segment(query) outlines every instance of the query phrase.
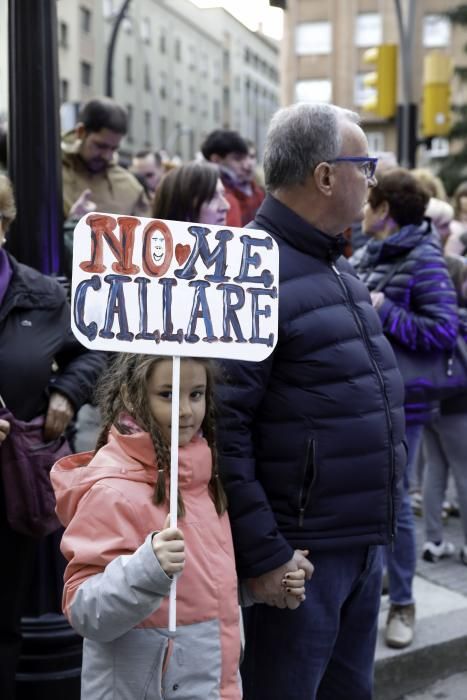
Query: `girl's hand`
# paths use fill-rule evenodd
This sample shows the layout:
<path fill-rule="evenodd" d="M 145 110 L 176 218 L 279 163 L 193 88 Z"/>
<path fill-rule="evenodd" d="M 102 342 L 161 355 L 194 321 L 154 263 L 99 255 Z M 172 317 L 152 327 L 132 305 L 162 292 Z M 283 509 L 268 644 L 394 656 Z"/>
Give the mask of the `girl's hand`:
<path fill-rule="evenodd" d="M 305 579 L 306 575 L 304 569 L 298 569 L 298 570 L 286 573 L 282 581 L 282 586 L 286 592 L 285 599 L 287 608 L 292 609 L 296 609 L 305 599 Z"/>
<path fill-rule="evenodd" d="M 182 571 L 185 563 L 185 547 L 183 534 L 179 528 L 169 528 L 170 517 L 168 514 L 162 530 L 154 535 L 152 539 L 152 548 L 163 570 L 168 576 L 172 576 Z"/>
<path fill-rule="evenodd" d="M 8 435 L 10 430 L 10 423 L 4 419 L 0 419 L 0 444 L 3 442 Z"/>

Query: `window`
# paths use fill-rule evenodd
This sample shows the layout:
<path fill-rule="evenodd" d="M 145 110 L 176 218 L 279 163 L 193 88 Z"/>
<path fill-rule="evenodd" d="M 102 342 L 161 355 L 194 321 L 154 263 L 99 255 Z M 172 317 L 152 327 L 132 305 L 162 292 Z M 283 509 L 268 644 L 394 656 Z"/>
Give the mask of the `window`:
<path fill-rule="evenodd" d="M 143 79 L 144 87 L 145 91 L 150 92 L 151 90 L 151 85 L 150 68 L 148 64 L 144 65 Z"/>
<path fill-rule="evenodd" d="M 127 137 L 128 141 L 132 141 L 133 139 L 133 127 L 134 129 L 133 120 L 133 107 L 131 104 L 127 104 L 126 106 L 128 121 Z"/>
<path fill-rule="evenodd" d="M 87 62 L 81 60 L 80 66 L 81 84 L 85 87 L 91 87 L 92 83 L 92 65 Z"/>
<path fill-rule="evenodd" d="M 91 16 L 92 18 L 91 12 L 88 8 L 81 6 L 80 9 L 80 25 L 82 33 L 90 33 L 91 29 Z"/>
<path fill-rule="evenodd" d="M 125 72 L 126 82 L 130 84 L 133 82 L 133 73 L 132 66 L 133 68 L 132 58 L 129 54 L 125 58 Z"/>
<path fill-rule="evenodd" d="M 178 107 L 182 105 L 182 85 L 180 80 L 176 80 L 174 84 L 174 99 L 175 103 Z"/>
<path fill-rule="evenodd" d="M 60 22 L 59 25 L 59 36 L 58 43 L 59 41 L 59 46 L 63 48 L 68 48 L 68 25 L 64 22 Z"/>
<path fill-rule="evenodd" d="M 144 133 L 145 145 L 149 146 L 152 142 L 151 135 L 151 113 L 149 110 L 145 110 L 144 113 Z"/>
<path fill-rule="evenodd" d="M 360 107 L 373 98 L 376 97 L 376 89 L 372 87 L 368 87 L 364 85 L 364 79 L 367 73 L 356 74 L 354 81 L 354 105 Z"/>
<path fill-rule="evenodd" d="M 159 126 L 160 136 L 160 144 L 162 148 L 165 148 L 167 143 L 167 118 L 163 116 L 161 117 L 160 118 Z"/>
<path fill-rule="evenodd" d="M 196 48 L 192 45 L 188 47 L 188 49 L 189 61 L 188 66 L 190 70 L 194 70 L 196 66 Z"/>
<path fill-rule="evenodd" d="M 332 81 L 325 79 L 316 79 L 312 80 L 304 80 L 296 82 L 295 93 L 295 99 L 299 102 L 331 102 L 332 98 Z"/>
<path fill-rule="evenodd" d="M 167 46 L 166 45 L 166 37 L 163 30 L 160 34 L 159 39 L 159 50 L 161 54 L 165 54 Z"/>
<path fill-rule="evenodd" d="M 181 62 L 182 58 L 181 51 L 181 41 L 179 38 L 175 39 L 174 50 L 174 55 L 175 59 L 177 62 Z"/>
<path fill-rule="evenodd" d="M 163 100 L 167 98 L 167 74 L 164 72 L 160 74 L 160 88 L 159 92 L 160 96 Z"/>
<path fill-rule="evenodd" d="M 379 45 L 382 41 L 382 16 L 378 13 L 362 13 L 357 15 L 355 23 L 355 46 L 364 48 Z"/>
<path fill-rule="evenodd" d="M 196 90 L 194 86 L 193 85 L 189 87 L 189 109 L 192 113 L 196 112 L 197 107 L 196 100 Z"/>
<path fill-rule="evenodd" d="M 295 33 L 295 50 L 297 55 L 306 55 L 329 54 L 332 50 L 332 44 L 331 23 L 327 21 L 322 21 L 318 22 L 310 22 L 298 24 Z"/>
<path fill-rule="evenodd" d="M 60 83 L 60 99 L 61 103 L 67 102 L 69 99 L 69 81 L 61 78 Z"/>
<path fill-rule="evenodd" d="M 385 150 L 385 137 L 383 132 L 371 132 L 365 131 L 367 137 L 368 143 L 368 151 L 370 154 L 375 153 L 383 153 Z"/>
<path fill-rule="evenodd" d="M 151 43 L 151 26 L 150 19 L 146 17 L 142 19 L 141 24 L 141 37 L 144 42 L 144 43 L 149 44 Z"/>
<path fill-rule="evenodd" d="M 213 103 L 213 115 L 214 121 L 217 126 L 217 128 L 219 128 L 221 115 L 220 114 L 220 101 L 218 100 L 214 100 Z"/>
<path fill-rule="evenodd" d="M 451 26 L 448 18 L 441 15 L 431 14 L 426 14 L 423 19 L 423 46 L 426 48 L 436 48 L 449 46 L 451 39 Z"/>
<path fill-rule="evenodd" d="M 208 57 L 206 53 L 201 54 L 201 76 L 203 77 L 207 77 L 208 75 L 208 66 L 209 62 L 208 61 Z"/>

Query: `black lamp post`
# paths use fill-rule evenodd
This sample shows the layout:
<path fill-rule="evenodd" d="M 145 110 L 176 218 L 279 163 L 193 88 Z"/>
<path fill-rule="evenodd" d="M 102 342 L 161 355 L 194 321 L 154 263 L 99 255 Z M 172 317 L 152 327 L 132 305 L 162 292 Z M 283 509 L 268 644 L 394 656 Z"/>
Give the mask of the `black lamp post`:
<path fill-rule="evenodd" d="M 9 138 L 8 161 L 9 172 L 14 184 L 18 212 L 15 224 L 9 237 L 8 248 L 19 260 L 47 274 L 61 271 L 62 251 L 62 208 L 58 76 L 56 0 L 42 0 L 38 3 L 27 0 L 9 0 L 9 119 L 8 132 Z"/>
<path fill-rule="evenodd" d="M 56 0 L 9 0 L 9 119 L 8 132 L 9 140 L 8 167 L 15 191 L 18 214 L 7 247 L 18 260 L 47 274 L 60 273 L 62 257 L 62 205 L 58 77 Z M 17 700 L 79 700 L 80 690 L 81 640 L 70 627 L 61 613 L 61 598 L 63 562 L 59 549 L 60 531 L 38 541 L 33 584 L 27 597 L 26 617 L 22 619 L 23 646 L 17 676 Z"/>

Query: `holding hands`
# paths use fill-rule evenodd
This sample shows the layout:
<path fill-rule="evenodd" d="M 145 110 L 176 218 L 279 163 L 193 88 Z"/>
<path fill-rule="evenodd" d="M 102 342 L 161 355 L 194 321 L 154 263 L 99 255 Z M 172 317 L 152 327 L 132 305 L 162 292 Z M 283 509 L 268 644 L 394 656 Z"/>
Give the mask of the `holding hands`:
<path fill-rule="evenodd" d="M 281 608 L 296 609 L 305 598 L 305 580 L 310 580 L 313 572 L 313 566 L 307 558 L 309 550 L 295 550 L 292 559 L 283 565 L 256 578 L 248 579 L 248 585 L 255 599 L 259 602 Z"/>
<path fill-rule="evenodd" d="M 179 528 L 169 528 L 170 516 L 168 514 L 162 530 L 154 535 L 152 539 L 152 547 L 161 567 L 167 576 L 171 577 L 176 574 L 180 573 L 183 569 L 185 561 L 185 553 L 184 536 Z"/>

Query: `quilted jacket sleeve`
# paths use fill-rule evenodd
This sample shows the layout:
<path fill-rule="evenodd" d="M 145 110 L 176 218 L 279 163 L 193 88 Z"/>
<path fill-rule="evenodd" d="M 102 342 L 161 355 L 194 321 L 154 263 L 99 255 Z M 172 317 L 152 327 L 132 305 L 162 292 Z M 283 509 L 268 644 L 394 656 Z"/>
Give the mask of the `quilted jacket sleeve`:
<path fill-rule="evenodd" d="M 292 558 L 293 550 L 280 533 L 268 499 L 257 476 L 253 430 L 255 415 L 266 391 L 272 367 L 273 355 L 261 363 L 229 361 L 224 364 L 227 380 L 218 388 L 221 406 L 219 424 L 219 452 L 221 472 L 229 503 L 229 512 L 236 555 L 238 576 L 244 579 L 258 576 L 280 566 Z"/>
<path fill-rule="evenodd" d="M 385 300 L 379 310 L 384 331 L 388 338 L 412 350 L 426 351 L 450 349 L 455 345 L 458 329 L 458 314 L 456 294 L 440 250 L 432 248 L 429 260 L 424 258 L 408 258 L 407 263 L 394 277 L 385 290 Z"/>

